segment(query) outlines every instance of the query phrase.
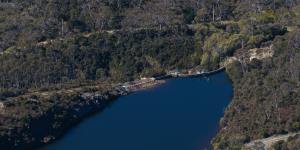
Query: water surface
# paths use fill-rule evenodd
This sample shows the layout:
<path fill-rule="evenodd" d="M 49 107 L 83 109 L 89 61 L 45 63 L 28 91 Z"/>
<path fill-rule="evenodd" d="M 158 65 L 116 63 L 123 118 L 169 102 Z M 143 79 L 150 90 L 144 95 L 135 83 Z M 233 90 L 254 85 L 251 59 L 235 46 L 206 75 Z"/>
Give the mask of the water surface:
<path fill-rule="evenodd" d="M 209 78 L 204 77 L 194 78 L 180 78 L 167 80 L 167 83 L 155 88 L 134 93 L 130 95 L 121 97 L 108 108 L 101 113 L 84 120 L 82 123 L 72 129 L 60 140 L 42 149 L 45 150 L 64 150 L 68 149 L 77 150 L 92 150 L 96 149 L 107 150 L 198 150 L 209 149 L 209 143 L 211 139 L 217 132 L 219 121 L 223 114 L 224 110 L 230 101 L 232 94 L 232 89 L 230 81 L 224 72 L 209 76 Z"/>

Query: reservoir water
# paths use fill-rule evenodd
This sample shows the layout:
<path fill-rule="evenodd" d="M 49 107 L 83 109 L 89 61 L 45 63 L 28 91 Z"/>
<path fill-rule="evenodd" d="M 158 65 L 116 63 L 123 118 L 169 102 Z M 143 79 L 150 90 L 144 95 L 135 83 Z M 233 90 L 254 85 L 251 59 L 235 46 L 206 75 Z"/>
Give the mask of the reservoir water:
<path fill-rule="evenodd" d="M 45 147 L 44 150 L 65 150 L 69 149 L 74 150 L 199 150 L 210 149 L 209 145 L 210 141 L 215 135 L 218 129 L 219 121 L 223 114 L 224 110 L 229 103 L 232 96 L 232 87 L 226 73 L 222 72 L 208 77 L 188 78 L 182 78 L 170 79 L 164 84 L 155 88 L 137 92 L 129 95 L 121 97 L 109 107 L 100 113 L 84 120 L 79 125 L 68 131 L 64 137 L 56 142 Z"/>

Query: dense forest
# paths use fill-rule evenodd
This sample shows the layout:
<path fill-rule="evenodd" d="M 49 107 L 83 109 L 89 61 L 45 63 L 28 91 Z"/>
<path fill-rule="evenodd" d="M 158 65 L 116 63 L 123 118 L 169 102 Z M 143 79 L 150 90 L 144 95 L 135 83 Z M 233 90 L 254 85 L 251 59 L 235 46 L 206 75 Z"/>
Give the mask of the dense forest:
<path fill-rule="evenodd" d="M 221 130 L 213 141 L 214 149 L 240 149 L 245 143 L 255 139 L 266 137 L 276 134 L 299 131 L 300 127 L 299 113 L 300 59 L 300 0 L 294 0 L 132 0 L 0 0 L 0 101 L 4 102 L 11 97 L 23 95 L 31 91 L 44 91 L 90 83 L 94 81 L 98 83 L 104 82 L 117 83 L 133 80 L 140 77 L 158 75 L 174 69 L 200 68 L 204 70 L 211 70 L 219 68 L 221 63 L 238 51 L 246 52 L 250 49 L 263 47 L 272 44 L 275 52 L 274 56 L 265 60 L 255 60 L 247 64 L 236 62 L 226 68 L 234 86 L 234 97 L 221 122 Z M 3 119 L 3 114 L 0 123 L 4 130 L 9 126 L 13 128 L 21 128 L 15 125 L 16 119 Z M 19 102 L 15 108 L 25 109 L 28 107 Z M 9 134 L 5 131 L 0 129 L 0 133 Z M 17 121 L 27 121 L 18 117 Z"/>

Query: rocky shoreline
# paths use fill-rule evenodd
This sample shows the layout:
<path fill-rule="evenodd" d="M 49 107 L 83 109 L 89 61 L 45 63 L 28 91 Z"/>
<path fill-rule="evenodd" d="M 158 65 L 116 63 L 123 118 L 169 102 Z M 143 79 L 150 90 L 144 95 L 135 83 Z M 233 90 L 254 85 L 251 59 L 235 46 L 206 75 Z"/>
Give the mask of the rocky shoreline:
<path fill-rule="evenodd" d="M 36 149 L 53 142 L 64 136 L 65 132 L 80 122 L 87 117 L 102 111 L 115 101 L 119 96 L 126 95 L 130 93 L 154 87 L 165 83 L 165 78 L 160 79 L 150 78 L 144 78 L 130 82 L 113 86 L 105 86 L 100 88 L 98 85 L 92 86 L 69 89 L 65 89 L 52 92 L 47 91 L 45 92 L 36 92 L 23 95 L 17 97 L 9 98 L 1 103 L 2 109 L 0 114 L 2 118 L 9 118 L 10 122 L 6 123 L 15 126 L 7 128 L 0 125 L 0 147 L 4 148 L 7 150 L 13 150 Z M 194 72 L 176 77 L 193 77 L 212 74 L 225 70 L 221 68 L 214 71 L 208 72 L 194 73 Z M 23 116 L 14 118 L 11 115 L 19 116 L 18 113 L 23 113 Z M 36 107 L 47 108 L 44 110 L 36 109 Z M 24 103 L 28 103 L 28 107 L 24 108 Z M 175 76 L 167 74 L 168 78 Z M 26 112 L 21 112 L 22 110 Z"/>
<path fill-rule="evenodd" d="M 66 131 L 73 126 L 78 123 L 83 119 L 97 112 L 101 111 L 109 105 L 119 96 L 120 96 L 118 92 L 114 91 L 109 91 L 102 94 L 93 93 L 75 94 L 71 96 L 63 97 L 58 98 L 64 98 L 64 101 L 71 101 L 68 103 L 61 103 L 56 105 L 50 108 L 44 113 L 38 116 L 30 118 L 23 123 L 23 125 L 18 127 L 7 129 L 6 135 L 1 135 L 0 142 L 0 147 L 1 147 L 7 150 L 13 149 L 14 150 L 35 149 L 44 145 L 50 143 L 63 136 Z"/>

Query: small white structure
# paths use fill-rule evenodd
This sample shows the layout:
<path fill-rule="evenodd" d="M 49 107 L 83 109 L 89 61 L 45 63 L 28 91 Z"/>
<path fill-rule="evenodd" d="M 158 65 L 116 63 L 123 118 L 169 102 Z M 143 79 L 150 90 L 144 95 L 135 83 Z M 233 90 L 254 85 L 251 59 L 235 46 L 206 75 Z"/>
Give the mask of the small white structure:
<path fill-rule="evenodd" d="M 173 71 L 169 71 L 168 74 L 175 77 L 178 77 L 180 73 L 178 70 L 171 70 Z"/>

